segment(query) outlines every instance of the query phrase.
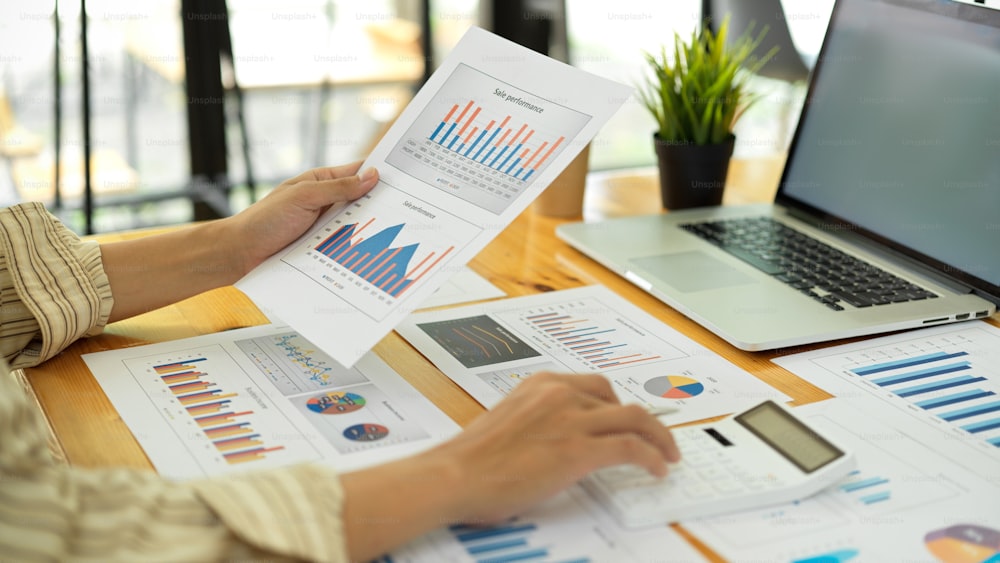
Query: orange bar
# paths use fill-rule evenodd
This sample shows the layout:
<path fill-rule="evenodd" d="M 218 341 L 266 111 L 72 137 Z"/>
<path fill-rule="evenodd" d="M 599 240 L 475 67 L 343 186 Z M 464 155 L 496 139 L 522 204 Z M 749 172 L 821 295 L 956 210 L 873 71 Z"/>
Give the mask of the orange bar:
<path fill-rule="evenodd" d="M 206 401 L 212 401 L 232 397 L 236 397 L 238 393 L 229 393 L 231 394 L 217 395 L 208 394 L 203 396 L 198 396 L 187 398 L 177 399 L 184 405 L 200 403 Z"/>
<path fill-rule="evenodd" d="M 378 288 L 384 290 L 382 291 L 386 291 L 385 288 L 387 286 L 396 278 L 396 274 L 391 274 L 382 284 L 377 286 Z M 387 272 L 383 273 L 383 275 L 384 275 L 389 272 L 387 269 Z"/>
<path fill-rule="evenodd" d="M 509 114 L 508 116 L 504 118 L 504 119 L 499 126 L 499 128 L 501 128 L 505 127 L 511 118 L 511 117 Z"/>
<path fill-rule="evenodd" d="M 549 142 L 545 141 L 536 150 L 532 155 L 530 159 L 524 164 L 525 169 L 530 166 L 532 161 L 537 157 L 542 150 L 544 150 L 548 143 Z"/>
<path fill-rule="evenodd" d="M 459 130 L 458 135 L 461 136 L 468 126 L 473 123 L 475 119 L 481 111 L 481 107 L 477 107 L 474 112 L 466 122 Z"/>
<path fill-rule="evenodd" d="M 421 277 L 431 270 L 448 254 L 455 248 L 450 246 L 449 249 L 439 256 L 437 260 L 429 266 L 415 278 L 413 279 L 411 283 L 406 289 L 408 289 L 417 283 Z"/>
<path fill-rule="evenodd" d="M 474 102 L 470 100 L 461 113 L 455 121 L 457 123 L 461 122 L 463 118 L 468 111 L 472 106 Z"/>
<path fill-rule="evenodd" d="M 436 253 L 432 252 L 426 256 L 415 266 L 405 273 L 403 277 L 389 290 L 386 292 L 390 293 L 394 292 L 400 284 L 407 280 L 410 274 L 418 269 L 429 259 Z"/>
<path fill-rule="evenodd" d="M 507 129 L 504 133 L 500 139 L 496 142 L 495 147 L 499 147 L 504 141 L 511 132 L 513 130 Z"/>
<path fill-rule="evenodd" d="M 455 104 L 442 121 L 447 122 L 458 108 L 458 104 Z"/>
<path fill-rule="evenodd" d="M 560 137 L 550 148 L 538 163 L 533 167 L 537 170 L 561 143 L 566 137 Z"/>
<path fill-rule="evenodd" d="M 516 135 L 508 142 L 508 146 L 511 146 L 516 143 L 516 142 L 518 138 L 524 131 L 527 127 L 527 125 L 525 124 L 521 126 Z"/>
<path fill-rule="evenodd" d="M 475 134 L 478 130 L 478 127 L 473 127 L 469 134 L 463 142 L 463 144 L 467 144 L 469 141 Z"/>
<path fill-rule="evenodd" d="M 369 276 L 373 275 L 395 256 L 401 249 L 401 247 L 397 247 L 374 268 L 368 273 Z M 378 283 L 379 279 L 386 274 L 390 270 L 386 270 L 375 279 L 370 281 L 374 284 Z"/>
<path fill-rule="evenodd" d="M 519 158 L 522 159 L 529 153 L 530 149 L 526 148 L 525 148 Z"/>

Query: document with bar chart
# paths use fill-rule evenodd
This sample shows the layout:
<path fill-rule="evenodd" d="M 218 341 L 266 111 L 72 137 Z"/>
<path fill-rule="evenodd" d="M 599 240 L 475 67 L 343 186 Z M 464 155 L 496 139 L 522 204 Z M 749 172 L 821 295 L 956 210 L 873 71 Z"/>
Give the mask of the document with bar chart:
<path fill-rule="evenodd" d="M 952 552 L 970 555 L 981 551 L 966 550 L 959 542 L 958 528 L 992 530 L 993 537 L 1000 537 L 996 530 L 1000 529 L 1000 485 L 992 478 L 979 477 L 952 458 L 925 443 L 920 434 L 914 435 L 909 419 L 901 413 L 885 409 L 871 402 L 856 406 L 854 398 L 836 398 L 795 408 L 797 414 L 854 451 L 859 467 L 839 483 L 810 498 L 765 509 L 751 510 L 724 516 L 682 522 L 683 526 L 727 560 L 804 562 L 937 561 L 931 555 L 950 541 L 942 528 L 953 534 Z M 941 558 L 944 562 L 985 561 L 985 558 Z M 1000 541 L 992 544 L 1000 551 Z"/>
<path fill-rule="evenodd" d="M 699 563 L 708 561 L 676 532 L 667 526 L 636 530 L 623 528 L 577 485 L 519 516 L 494 526 L 453 525 L 424 535 L 395 550 L 388 556 L 379 559 L 377 563 L 504 562 L 529 561 L 533 562 L 594 563 L 606 562 L 625 563 L 647 563 L 654 560 L 674 563 Z"/>
<path fill-rule="evenodd" d="M 456 433 L 460 428 L 374 354 L 365 355 L 353 368 L 344 368 L 288 326 L 267 325 L 174 341 L 83 355 L 84 360 L 159 473 L 174 480 L 219 475 L 250 469 L 272 468 L 303 462 L 328 462 L 342 471 L 404 456 L 434 444 Z"/>
<path fill-rule="evenodd" d="M 263 309 L 297 330 L 349 367 L 410 312 L 416 309 L 519 214 L 555 178 L 631 95 L 631 88 L 578 70 L 477 28 L 471 29 L 423 86 L 362 165 L 377 167 L 380 181 L 372 191 L 355 201 L 331 208 L 308 233 L 236 283 Z"/>
<path fill-rule="evenodd" d="M 680 412 L 664 417 L 665 422 L 678 423 L 730 413 L 768 398 L 785 402 L 788 397 L 636 307 L 604 286 L 588 286 L 410 315 L 396 330 L 479 402 L 489 409 L 512 391 L 521 380 L 539 371 L 605 374 L 622 402 L 679 407 Z"/>
<path fill-rule="evenodd" d="M 894 410 L 910 418 L 909 430 L 931 446 L 950 453 L 954 459 L 984 476 L 1000 464 L 1000 329 L 983 321 L 971 322 L 924 329 L 776 359 L 776 363 L 836 396 L 850 396 L 855 401 L 873 402 L 881 408 Z"/>

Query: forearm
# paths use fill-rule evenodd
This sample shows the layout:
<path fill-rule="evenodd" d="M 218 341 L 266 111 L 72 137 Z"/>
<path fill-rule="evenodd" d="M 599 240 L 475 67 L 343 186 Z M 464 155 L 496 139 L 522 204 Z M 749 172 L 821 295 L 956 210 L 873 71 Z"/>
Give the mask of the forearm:
<path fill-rule="evenodd" d="M 435 449 L 425 454 L 360 471 L 342 475 L 340 479 L 345 495 L 342 516 L 348 551 L 352 561 L 364 561 L 377 557 L 427 532 L 462 519 L 461 497 L 468 492 L 462 481 L 462 469 Z"/>
<path fill-rule="evenodd" d="M 109 323 L 162 307 L 212 289 L 231 284 L 240 279 L 245 272 L 237 253 L 225 243 L 233 237 L 227 236 L 229 226 L 225 219 L 201 224 L 166 234 L 101 245 L 102 258 L 114 299 L 114 304 Z"/>

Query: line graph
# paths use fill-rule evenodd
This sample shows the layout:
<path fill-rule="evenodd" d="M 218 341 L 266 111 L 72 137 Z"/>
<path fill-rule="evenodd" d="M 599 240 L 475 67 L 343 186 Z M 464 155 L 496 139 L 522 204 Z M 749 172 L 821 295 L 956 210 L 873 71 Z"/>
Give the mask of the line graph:
<path fill-rule="evenodd" d="M 288 396 L 304 392 L 345 386 L 368 382 L 368 378 L 358 368 L 345 368 L 295 331 L 280 334 L 235 341 L 237 346 L 274 385 L 283 395 Z"/>
<path fill-rule="evenodd" d="M 504 83 L 467 65 L 458 65 L 389 154 L 386 161 L 403 172 L 431 186 L 447 192 L 493 213 L 500 214 L 533 182 L 569 144 L 590 120 L 590 116 Z"/>

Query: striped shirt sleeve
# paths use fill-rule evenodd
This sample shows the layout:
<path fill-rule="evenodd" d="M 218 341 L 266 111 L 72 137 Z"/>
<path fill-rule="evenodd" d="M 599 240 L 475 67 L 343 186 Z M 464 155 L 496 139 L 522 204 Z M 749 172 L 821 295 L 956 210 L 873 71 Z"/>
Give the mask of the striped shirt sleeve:
<path fill-rule="evenodd" d="M 80 337 L 97 333 L 104 327 L 113 302 L 97 244 L 82 242 L 38 204 L 27 204 L 0 210 L 0 466 L 0 560 L 117 561 L 315 560 L 320 561 L 347 561 L 341 516 L 343 494 L 336 473 L 324 467 L 306 465 L 221 479 L 174 483 L 158 477 L 155 473 L 125 469 L 83 469 L 57 464 L 49 454 L 42 416 L 10 374 L 10 362 L 20 366 L 37 365 Z"/>

